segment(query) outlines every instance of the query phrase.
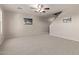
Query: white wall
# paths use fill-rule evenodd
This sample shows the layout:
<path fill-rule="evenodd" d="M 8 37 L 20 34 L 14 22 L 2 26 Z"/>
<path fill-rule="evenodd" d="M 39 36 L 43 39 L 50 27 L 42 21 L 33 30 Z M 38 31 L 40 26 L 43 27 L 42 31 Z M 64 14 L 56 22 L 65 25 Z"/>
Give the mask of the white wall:
<path fill-rule="evenodd" d="M 18 37 L 32 35 L 36 35 L 46 33 L 48 33 L 48 23 L 43 21 L 46 19 L 35 16 L 26 14 L 21 14 L 10 12 L 4 12 L 4 34 L 6 38 Z M 33 18 L 33 24 L 31 25 L 24 25 L 24 21 L 23 18 L 25 17 L 29 17 Z"/>
<path fill-rule="evenodd" d="M 68 14 L 64 14 L 60 15 L 60 17 L 55 20 L 50 26 L 50 35 L 51 35 L 59 37 L 68 39 L 72 40 L 79 41 L 79 13 L 75 14 L 68 15 L 69 13 Z M 67 16 L 71 16 L 72 17 L 72 21 L 69 23 L 63 23 L 63 18 Z"/>

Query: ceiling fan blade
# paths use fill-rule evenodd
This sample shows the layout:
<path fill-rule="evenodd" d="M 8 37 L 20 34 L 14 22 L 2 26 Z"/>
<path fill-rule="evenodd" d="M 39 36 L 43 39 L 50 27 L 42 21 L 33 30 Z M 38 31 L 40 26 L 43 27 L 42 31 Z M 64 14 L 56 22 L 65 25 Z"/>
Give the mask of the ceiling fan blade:
<path fill-rule="evenodd" d="M 49 10 L 51 8 L 44 8 L 44 10 Z"/>
<path fill-rule="evenodd" d="M 61 11 L 55 13 L 52 15 L 57 15 L 57 16 L 61 14 L 63 12 Z"/>
<path fill-rule="evenodd" d="M 46 11 L 41 11 L 44 13 L 46 13 Z"/>

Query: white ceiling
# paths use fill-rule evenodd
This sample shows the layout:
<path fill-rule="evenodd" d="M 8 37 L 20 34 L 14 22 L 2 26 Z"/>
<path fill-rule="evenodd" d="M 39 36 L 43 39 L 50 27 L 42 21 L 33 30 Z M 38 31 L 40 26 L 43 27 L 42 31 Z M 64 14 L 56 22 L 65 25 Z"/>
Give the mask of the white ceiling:
<path fill-rule="evenodd" d="M 32 4 L 3 4 L 1 5 L 0 5 L 2 8 L 3 9 L 7 11 L 15 12 L 18 13 L 22 13 L 34 15 L 40 16 L 44 16 L 55 13 L 56 12 L 61 11 L 62 9 L 63 13 L 65 13 L 70 15 L 73 14 L 78 14 L 79 12 L 79 5 L 75 4 L 74 5 L 70 4 L 44 4 L 45 7 L 49 7 L 51 9 L 49 10 L 45 13 L 37 13 L 33 11 L 36 9 L 31 9 L 30 6 Z M 24 8 L 22 9 L 16 9 L 19 7 Z"/>

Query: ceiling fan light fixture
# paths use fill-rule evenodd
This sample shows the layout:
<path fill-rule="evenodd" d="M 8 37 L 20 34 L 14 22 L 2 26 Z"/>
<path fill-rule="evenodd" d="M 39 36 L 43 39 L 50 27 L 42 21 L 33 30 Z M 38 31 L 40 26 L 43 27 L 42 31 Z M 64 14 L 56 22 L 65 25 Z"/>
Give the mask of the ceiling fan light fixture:
<path fill-rule="evenodd" d="M 32 6 L 32 9 L 36 9 L 35 12 L 41 13 L 45 13 L 46 11 L 50 9 L 51 8 L 44 8 L 46 7 L 42 4 L 41 4 L 34 5 L 37 7 L 33 8 Z"/>

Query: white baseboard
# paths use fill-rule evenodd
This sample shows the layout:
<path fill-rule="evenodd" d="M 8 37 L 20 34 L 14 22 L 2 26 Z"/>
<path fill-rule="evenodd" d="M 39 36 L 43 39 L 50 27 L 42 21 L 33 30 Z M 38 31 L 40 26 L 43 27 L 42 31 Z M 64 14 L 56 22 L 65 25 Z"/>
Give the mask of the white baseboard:
<path fill-rule="evenodd" d="M 16 38 L 21 37 L 25 37 L 36 36 L 46 34 L 48 34 L 48 32 L 42 32 L 38 33 L 34 33 L 30 34 L 32 33 L 28 34 L 23 34 L 15 36 L 17 35 L 14 36 L 8 35 L 4 38 L 7 39 Z"/>
<path fill-rule="evenodd" d="M 67 37 L 63 35 L 61 36 L 57 34 L 49 34 L 49 35 L 61 38 L 67 39 L 68 40 L 79 41 L 79 39 L 68 37 Z"/>

